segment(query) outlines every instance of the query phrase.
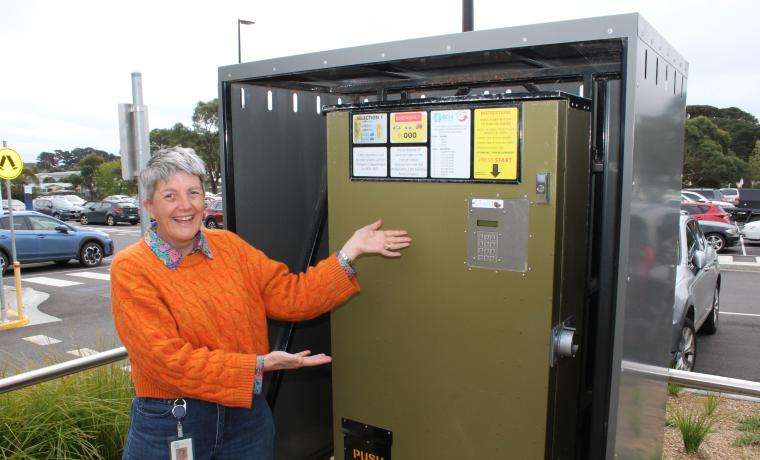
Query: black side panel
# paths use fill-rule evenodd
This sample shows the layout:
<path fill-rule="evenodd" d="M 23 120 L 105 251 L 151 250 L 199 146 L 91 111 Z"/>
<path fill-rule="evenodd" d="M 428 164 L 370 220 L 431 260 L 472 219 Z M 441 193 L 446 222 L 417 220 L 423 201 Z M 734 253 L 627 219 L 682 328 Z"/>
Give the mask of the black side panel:
<path fill-rule="evenodd" d="M 318 202 L 326 181 L 325 155 L 326 145 L 325 120 L 317 111 L 317 96 L 322 104 L 328 103 L 324 95 L 299 93 L 297 97 L 297 111 L 294 111 L 293 92 L 244 84 L 232 84 L 228 108 L 231 145 L 234 155 L 225 172 L 225 181 L 232 179 L 234 200 L 227 200 L 232 206 L 226 210 L 235 224 L 234 231 L 251 244 L 265 252 L 269 257 L 286 263 L 292 272 L 302 271 L 311 251 L 319 225 Z M 274 400 L 269 400 L 274 412 L 276 432 L 276 455 L 278 459 L 322 458 L 332 450 L 331 378 L 329 366 L 284 373 Z M 283 349 L 289 336 L 289 349 L 293 351 L 308 349 L 315 353 L 330 353 L 329 314 L 314 320 L 300 323 L 291 329 L 292 325 L 270 321 L 269 328 L 270 349 Z M 321 228 L 323 237 L 317 241 L 317 261 L 327 256 L 327 229 Z M 275 395 L 270 389 L 272 375 L 266 375 L 264 394 Z M 271 91 L 271 111 L 268 102 L 268 91 Z"/>

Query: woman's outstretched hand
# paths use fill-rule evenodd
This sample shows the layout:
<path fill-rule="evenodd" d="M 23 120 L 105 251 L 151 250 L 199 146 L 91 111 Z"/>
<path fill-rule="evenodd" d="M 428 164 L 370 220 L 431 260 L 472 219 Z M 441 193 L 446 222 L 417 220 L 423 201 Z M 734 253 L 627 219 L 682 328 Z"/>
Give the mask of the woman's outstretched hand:
<path fill-rule="evenodd" d="M 311 350 L 306 350 L 293 354 L 282 351 L 273 351 L 266 355 L 264 361 L 264 372 L 286 369 L 297 369 L 303 367 L 311 367 L 326 364 L 331 362 L 332 358 L 322 353 L 311 356 Z"/>
<path fill-rule="evenodd" d="M 380 230 L 382 224 L 382 220 L 378 220 L 373 223 L 356 230 L 353 235 L 342 248 L 342 252 L 353 261 L 362 255 L 367 254 L 379 254 L 383 256 L 393 258 L 401 256 L 400 250 L 410 246 L 412 239 L 408 234 L 406 230 Z"/>

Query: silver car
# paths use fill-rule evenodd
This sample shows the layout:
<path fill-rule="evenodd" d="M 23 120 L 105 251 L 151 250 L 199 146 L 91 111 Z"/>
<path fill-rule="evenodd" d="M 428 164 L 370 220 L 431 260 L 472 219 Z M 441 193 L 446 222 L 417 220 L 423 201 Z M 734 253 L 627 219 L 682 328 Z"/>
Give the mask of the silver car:
<path fill-rule="evenodd" d="M 706 240 L 698 222 L 686 215 L 681 215 L 679 229 L 678 260 L 676 278 L 673 324 L 672 365 L 677 369 L 690 371 L 694 369 L 697 352 L 697 330 L 710 335 L 717 332 L 719 317 L 719 301 L 721 277 L 716 250 Z"/>

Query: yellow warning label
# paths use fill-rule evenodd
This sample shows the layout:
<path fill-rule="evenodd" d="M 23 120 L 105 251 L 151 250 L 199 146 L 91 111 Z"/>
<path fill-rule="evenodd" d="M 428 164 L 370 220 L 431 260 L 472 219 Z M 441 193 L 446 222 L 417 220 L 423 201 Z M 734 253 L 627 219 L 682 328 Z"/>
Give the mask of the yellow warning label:
<path fill-rule="evenodd" d="M 14 150 L 10 148 L 0 148 L 0 178 L 9 180 L 18 177 L 23 170 L 24 164 L 19 154 Z"/>
<path fill-rule="evenodd" d="M 391 113 L 391 120 L 390 127 L 392 143 L 423 143 L 427 142 L 427 112 L 423 111 L 411 112 Z"/>
<path fill-rule="evenodd" d="M 519 110 L 516 106 L 506 108 L 495 108 L 475 109 L 474 114 L 474 179 L 487 180 L 517 180 L 518 148 L 518 128 Z"/>

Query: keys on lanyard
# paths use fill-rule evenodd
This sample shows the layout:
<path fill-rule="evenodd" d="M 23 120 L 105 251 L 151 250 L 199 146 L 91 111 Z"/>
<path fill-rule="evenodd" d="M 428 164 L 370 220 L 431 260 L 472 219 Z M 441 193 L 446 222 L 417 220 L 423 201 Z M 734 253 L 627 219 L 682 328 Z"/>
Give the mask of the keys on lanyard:
<path fill-rule="evenodd" d="M 172 415 L 177 421 L 177 438 L 183 438 L 184 435 L 183 430 L 182 421 L 185 417 L 187 413 L 187 402 L 183 399 L 176 399 L 173 406 L 171 410 Z"/>

